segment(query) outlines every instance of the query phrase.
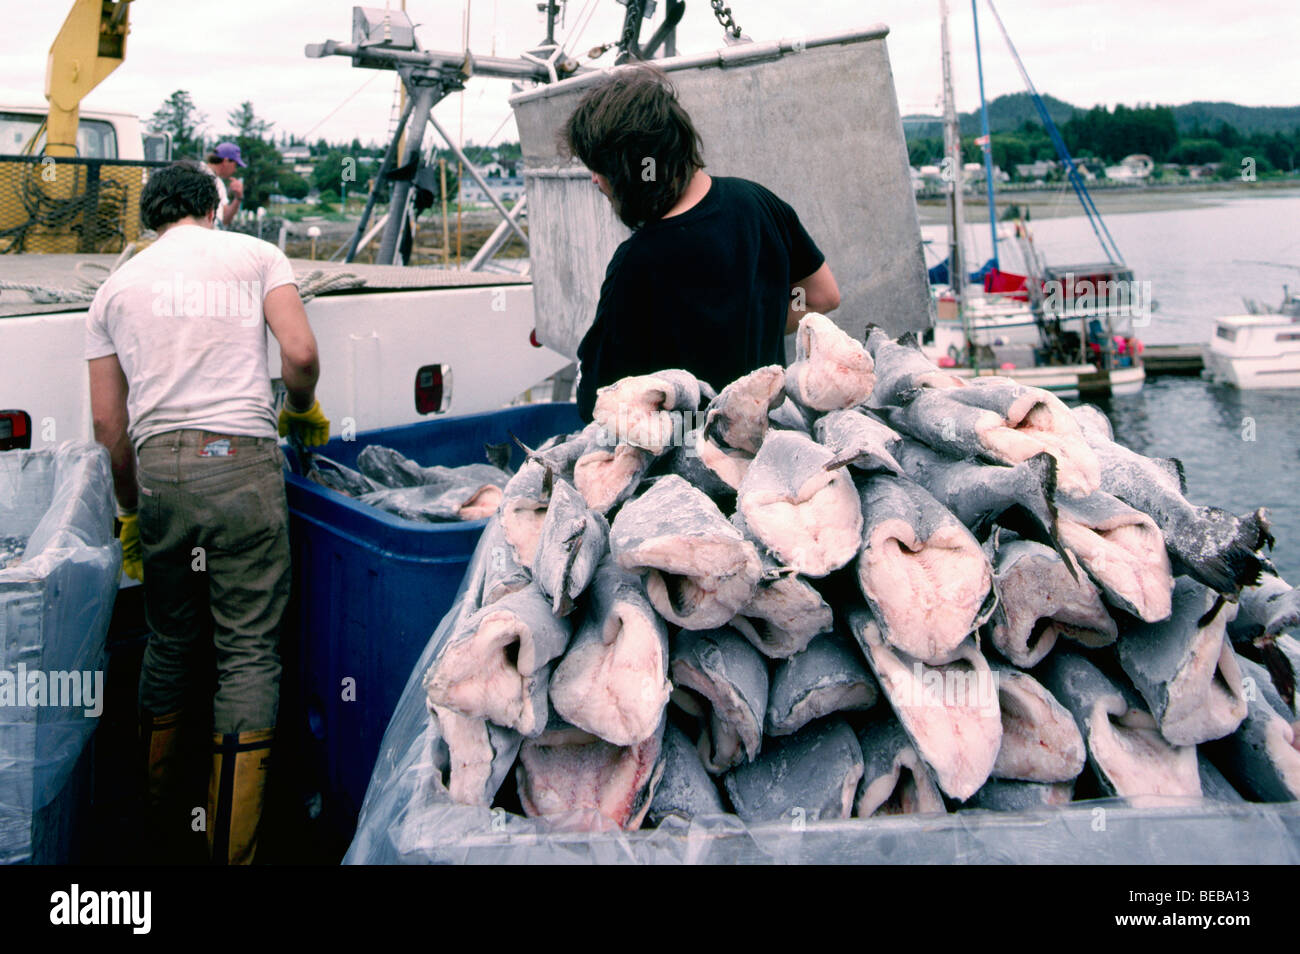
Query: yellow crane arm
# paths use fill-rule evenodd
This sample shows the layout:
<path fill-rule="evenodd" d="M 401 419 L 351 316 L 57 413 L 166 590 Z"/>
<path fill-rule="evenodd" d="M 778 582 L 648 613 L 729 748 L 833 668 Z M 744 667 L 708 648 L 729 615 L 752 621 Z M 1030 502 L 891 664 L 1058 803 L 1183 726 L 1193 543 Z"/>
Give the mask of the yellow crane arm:
<path fill-rule="evenodd" d="M 128 5 L 132 0 L 74 0 L 73 6 L 50 49 L 47 64 L 45 96 L 49 104 L 45 153 L 51 156 L 75 156 L 80 104 L 83 98 L 120 65 L 125 56 L 126 38 L 129 31 Z"/>

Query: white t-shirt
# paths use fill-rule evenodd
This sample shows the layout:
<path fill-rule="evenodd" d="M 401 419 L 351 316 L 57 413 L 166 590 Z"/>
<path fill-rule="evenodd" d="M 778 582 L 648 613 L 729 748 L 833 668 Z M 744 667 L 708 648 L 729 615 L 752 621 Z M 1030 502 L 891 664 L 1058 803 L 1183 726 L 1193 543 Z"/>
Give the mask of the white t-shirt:
<path fill-rule="evenodd" d="M 128 435 L 137 449 L 149 437 L 171 430 L 190 428 L 230 434 L 275 438 L 277 434 L 267 362 L 267 332 L 262 301 L 271 290 L 296 281 L 289 260 L 276 246 L 251 236 L 190 225 L 177 225 L 120 267 L 97 291 L 88 313 L 85 352 L 87 360 L 116 354 L 128 381 Z"/>
<path fill-rule="evenodd" d="M 219 194 L 219 203 L 214 220 L 214 227 L 218 229 L 224 229 L 224 211 L 229 202 L 227 189 L 224 180 L 215 173 L 205 161 L 201 166 L 205 172 L 214 179 Z"/>

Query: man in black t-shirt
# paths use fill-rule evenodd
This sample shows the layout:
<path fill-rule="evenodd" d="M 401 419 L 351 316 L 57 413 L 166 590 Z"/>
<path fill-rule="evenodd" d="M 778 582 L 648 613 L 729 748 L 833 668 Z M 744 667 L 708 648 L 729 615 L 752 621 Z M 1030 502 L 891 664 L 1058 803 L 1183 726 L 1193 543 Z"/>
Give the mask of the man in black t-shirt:
<path fill-rule="evenodd" d="M 828 264 L 791 206 L 758 183 L 739 178 L 710 176 L 703 171 L 699 136 L 662 72 L 643 65 L 619 71 L 585 96 L 565 126 L 569 150 L 591 168 L 595 182 L 633 233 L 615 252 L 606 272 L 594 322 L 579 347 L 578 407 L 584 420 L 590 420 L 597 390 L 624 377 L 671 368 L 684 368 L 719 390 L 746 373 L 771 364 L 784 364 L 784 335 L 793 332 L 805 311 L 829 312 L 839 305 L 839 291 Z"/>

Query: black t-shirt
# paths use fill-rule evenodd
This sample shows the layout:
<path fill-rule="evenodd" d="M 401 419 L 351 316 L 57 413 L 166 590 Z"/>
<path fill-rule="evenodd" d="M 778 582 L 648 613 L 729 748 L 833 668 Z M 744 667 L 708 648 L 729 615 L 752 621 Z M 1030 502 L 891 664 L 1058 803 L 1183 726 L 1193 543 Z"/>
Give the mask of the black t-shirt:
<path fill-rule="evenodd" d="M 618 247 L 607 268 L 595 320 L 578 349 L 581 374 L 577 400 L 582 419 L 591 420 L 596 390 L 626 376 L 682 367 L 719 390 L 746 373 L 771 364 L 784 364 L 784 329 L 792 285 L 816 272 L 826 260 L 800 222 L 792 207 L 761 185 L 744 179 L 714 176 L 705 197 L 686 212 L 644 225 Z"/>

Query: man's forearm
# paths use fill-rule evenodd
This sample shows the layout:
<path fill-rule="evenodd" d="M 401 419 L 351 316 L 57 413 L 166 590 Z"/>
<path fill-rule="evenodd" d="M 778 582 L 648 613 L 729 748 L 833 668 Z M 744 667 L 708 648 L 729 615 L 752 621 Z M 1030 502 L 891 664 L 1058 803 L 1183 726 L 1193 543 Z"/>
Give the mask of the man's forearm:
<path fill-rule="evenodd" d="M 96 438 L 109 450 L 116 500 L 122 510 L 128 512 L 136 511 L 138 504 L 138 492 L 136 476 L 136 460 L 134 450 L 125 431 L 121 431 L 116 435 L 102 436 L 97 433 Z"/>
<path fill-rule="evenodd" d="M 282 362 L 282 378 L 286 389 L 289 407 L 294 410 L 301 411 L 308 410 L 315 401 L 315 390 L 319 375 L 319 367 L 315 365 L 307 368 Z"/>
<path fill-rule="evenodd" d="M 240 197 L 231 197 L 222 210 L 222 219 L 223 225 L 228 226 L 232 223 L 239 209 L 240 203 Z"/>

